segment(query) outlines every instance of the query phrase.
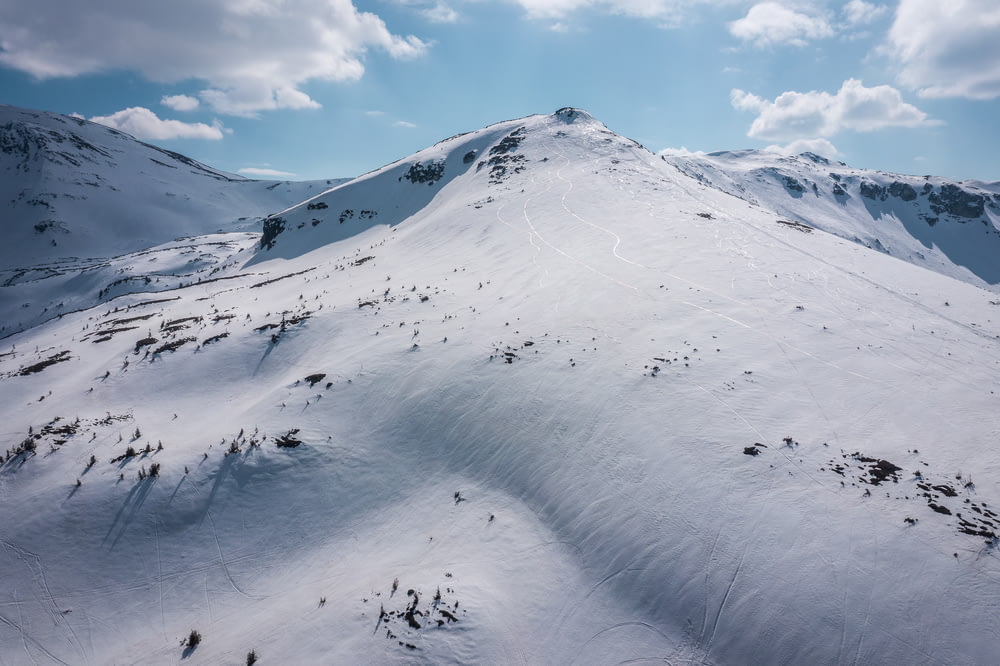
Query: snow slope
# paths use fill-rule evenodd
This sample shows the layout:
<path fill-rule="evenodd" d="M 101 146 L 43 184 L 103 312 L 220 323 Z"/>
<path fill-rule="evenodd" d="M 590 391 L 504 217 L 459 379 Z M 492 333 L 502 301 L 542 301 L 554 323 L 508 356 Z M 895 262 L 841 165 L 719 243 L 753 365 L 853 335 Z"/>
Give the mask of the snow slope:
<path fill-rule="evenodd" d="M 578 110 L 565 109 L 464 134 L 270 217 L 263 236 L 215 235 L 157 248 L 158 260 L 182 268 L 190 250 L 215 257 L 216 272 L 164 291 L 127 293 L 7 337 L 0 348 L 0 426 L 10 449 L 0 467 L 0 572 L 0 663 L 243 663 L 250 649 L 265 663 L 839 663 L 988 664 L 1000 649 L 998 519 L 1000 496 L 1000 300 L 989 290 L 887 256 L 700 183 Z M 180 645 L 194 628 L 203 636 L 196 647 Z"/>
<path fill-rule="evenodd" d="M 933 176 L 910 176 L 852 168 L 811 153 L 782 157 L 766 151 L 732 151 L 719 153 L 672 156 L 662 158 L 682 172 L 712 186 L 783 215 L 791 221 L 807 224 L 901 259 L 997 292 L 1000 288 L 1000 183 L 956 182 Z"/>
<path fill-rule="evenodd" d="M 31 267 L 52 262 L 51 270 L 63 270 L 66 258 L 106 258 L 186 236 L 238 229 L 259 229 L 260 218 L 338 183 L 343 180 L 292 182 L 250 180 L 213 169 L 184 156 L 139 141 L 119 131 L 84 120 L 58 114 L 0 105 L 0 198 L 6 209 L 0 224 L 5 239 L 0 249 L 0 269 Z"/>

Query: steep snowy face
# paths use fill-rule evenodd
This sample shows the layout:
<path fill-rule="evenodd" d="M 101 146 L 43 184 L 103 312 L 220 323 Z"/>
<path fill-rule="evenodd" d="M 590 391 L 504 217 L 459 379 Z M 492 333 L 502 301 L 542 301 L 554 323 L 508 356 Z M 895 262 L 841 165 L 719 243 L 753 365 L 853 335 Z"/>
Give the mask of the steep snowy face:
<path fill-rule="evenodd" d="M 373 226 L 394 227 L 405 220 L 423 216 L 434 209 L 436 199 L 461 200 L 479 208 L 498 193 L 526 186 L 539 174 L 553 168 L 550 160 L 557 156 L 589 163 L 599 156 L 622 150 L 633 151 L 642 147 L 616 135 L 585 111 L 567 107 L 548 115 L 539 115 L 495 124 L 481 130 L 451 137 L 406 159 L 393 163 L 265 219 L 259 259 L 295 256 L 352 236 Z"/>
<path fill-rule="evenodd" d="M 121 132 L 78 118 L 0 105 L 0 199 L 5 207 L 0 222 L 4 239 L 0 252 L 0 269 L 32 267 L 36 264 L 73 258 L 102 258 L 141 249 L 180 237 L 226 230 L 258 228 L 260 218 L 341 181 L 294 183 L 254 181 L 213 169 L 179 154 L 141 142 Z"/>
<path fill-rule="evenodd" d="M 794 220 L 823 230 L 909 262 L 996 291 L 1000 288 L 1000 183 L 954 182 L 931 176 L 910 176 L 858 169 L 809 153 L 784 157 L 761 151 L 737 151 L 700 155 L 664 157 L 665 161 L 701 182 L 777 212 Z"/>

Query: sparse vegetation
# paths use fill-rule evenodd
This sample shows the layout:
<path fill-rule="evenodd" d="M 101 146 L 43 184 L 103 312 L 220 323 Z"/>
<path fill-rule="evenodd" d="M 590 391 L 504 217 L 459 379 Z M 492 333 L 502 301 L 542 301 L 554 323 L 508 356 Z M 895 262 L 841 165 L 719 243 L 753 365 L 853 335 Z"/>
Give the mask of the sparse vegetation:
<path fill-rule="evenodd" d="M 183 640 L 181 644 L 189 649 L 193 650 L 195 648 L 201 643 L 202 639 L 202 635 L 196 629 L 192 629 L 189 634 L 187 638 Z"/>

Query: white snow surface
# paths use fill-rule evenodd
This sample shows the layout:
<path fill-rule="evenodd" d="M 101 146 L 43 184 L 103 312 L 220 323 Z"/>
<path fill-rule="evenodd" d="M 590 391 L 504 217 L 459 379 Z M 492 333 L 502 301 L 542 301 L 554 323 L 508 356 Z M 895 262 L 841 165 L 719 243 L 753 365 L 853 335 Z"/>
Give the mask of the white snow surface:
<path fill-rule="evenodd" d="M 460 135 L 268 218 L 263 237 L 241 231 L 175 241 L 113 260 L 139 277 L 159 264 L 161 282 L 134 289 L 111 285 L 113 274 L 82 270 L 47 289 L 45 280 L 6 287 L 19 301 L 110 289 L 99 302 L 0 339 L 0 480 L 0 664 L 242 664 L 252 649 L 261 663 L 502 664 L 993 663 L 1000 652 L 1000 568 L 995 535 L 1000 527 L 1000 299 L 990 289 L 870 249 L 701 181 L 613 132 L 581 110 L 565 109 Z M 180 644 L 194 629 L 203 637 L 194 648 Z"/>
<path fill-rule="evenodd" d="M 104 258 L 145 248 L 180 237 L 235 230 L 259 230 L 260 218 L 339 183 L 345 179 L 295 182 L 249 179 L 208 167 L 177 153 L 143 143 L 117 130 L 71 116 L 0 105 L 0 198 L 5 211 L 0 224 L 5 239 L 0 248 L 0 270 L 35 267 L 46 263 L 50 270 L 64 270 L 68 260 Z"/>
<path fill-rule="evenodd" d="M 854 168 L 808 152 L 797 156 L 779 156 L 771 152 L 747 150 L 663 157 L 664 161 L 704 183 L 781 214 L 789 220 L 801 222 L 915 264 L 1000 293 L 1000 184 L 975 181 L 954 182 L 934 176 L 910 176 Z"/>

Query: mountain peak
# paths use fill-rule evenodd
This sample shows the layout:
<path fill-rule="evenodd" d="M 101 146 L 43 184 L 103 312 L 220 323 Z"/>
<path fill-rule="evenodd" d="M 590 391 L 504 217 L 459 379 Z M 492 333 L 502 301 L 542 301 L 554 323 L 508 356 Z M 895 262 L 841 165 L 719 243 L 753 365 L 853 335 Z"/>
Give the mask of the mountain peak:
<path fill-rule="evenodd" d="M 578 108 L 570 107 L 563 107 L 554 112 L 554 117 L 567 123 L 573 123 L 581 121 L 594 121 L 593 116 L 586 111 Z"/>

